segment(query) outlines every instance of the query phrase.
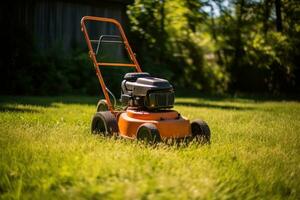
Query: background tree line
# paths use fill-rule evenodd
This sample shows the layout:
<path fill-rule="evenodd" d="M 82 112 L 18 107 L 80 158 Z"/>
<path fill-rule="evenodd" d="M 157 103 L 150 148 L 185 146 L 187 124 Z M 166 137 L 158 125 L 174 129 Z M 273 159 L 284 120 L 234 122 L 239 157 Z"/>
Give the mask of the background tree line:
<path fill-rule="evenodd" d="M 140 55 L 139 59 L 143 61 L 151 72 L 155 68 L 162 70 L 179 86 L 190 87 L 211 92 L 222 92 L 231 91 L 285 93 L 299 91 L 300 65 L 300 22 L 300 3 L 292 0 L 185 0 L 136 0 L 134 4 L 128 7 L 128 14 L 131 24 L 134 42 Z"/>
<path fill-rule="evenodd" d="M 278 94 L 285 93 L 300 93 L 300 3 L 295 0 L 158 0 L 136 0 L 131 4 L 127 6 L 127 14 L 129 21 L 129 39 L 143 69 L 157 76 L 169 79 L 174 85 L 177 90 L 186 88 L 213 93 L 220 93 L 240 91 Z M 2 71 L 0 76 L 2 84 L 1 89 L 2 94 L 30 94 L 44 95 L 67 94 L 98 94 L 99 87 L 91 63 L 88 59 L 86 48 L 74 43 L 72 51 L 67 54 L 63 51 L 63 47 L 56 45 L 44 52 L 40 52 L 35 46 L 35 41 L 27 27 L 22 24 L 17 24 L 12 17 L 10 21 L 1 22 L 7 29 L 1 33 L 2 38 L 6 38 L 7 49 L 2 53 L 1 65 Z M 119 91 L 120 78 L 114 75 L 109 80 L 114 91 Z M 9 11 L 8 15 L 13 16 L 13 12 Z M 115 70 L 108 73 L 117 73 Z"/>

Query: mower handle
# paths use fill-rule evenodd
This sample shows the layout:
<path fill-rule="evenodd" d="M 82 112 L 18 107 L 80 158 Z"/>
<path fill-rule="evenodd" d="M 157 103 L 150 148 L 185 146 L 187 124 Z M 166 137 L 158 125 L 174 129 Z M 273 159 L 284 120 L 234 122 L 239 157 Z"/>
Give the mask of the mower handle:
<path fill-rule="evenodd" d="M 117 20 L 109 18 L 98 17 L 90 16 L 84 16 L 81 20 L 81 29 L 83 32 L 89 49 L 90 57 L 91 57 L 93 61 L 95 66 L 111 66 L 130 67 L 135 67 L 137 72 L 141 72 L 143 70 L 141 70 L 137 60 L 136 61 L 135 55 L 132 50 L 128 42 L 127 38 L 123 29 L 121 25 Z M 85 23 L 87 21 L 93 21 L 111 23 L 115 25 L 120 33 L 123 42 L 131 60 L 134 64 L 122 63 L 106 63 L 98 62 L 96 58 L 95 53 L 92 47 L 91 42 L 95 42 L 95 40 L 90 40 Z"/>
<path fill-rule="evenodd" d="M 129 67 L 133 67 L 135 68 L 137 72 L 142 72 L 142 71 L 130 46 L 127 39 L 124 31 L 121 25 L 117 20 L 109 18 L 98 17 L 90 16 L 84 16 L 81 20 L 81 29 L 84 34 L 85 38 L 89 51 L 89 55 L 93 63 L 94 67 L 96 71 L 96 74 L 99 80 L 101 87 L 103 93 L 107 102 L 108 108 L 112 113 L 116 114 L 113 107 L 106 88 L 107 88 L 103 78 L 100 70 L 100 66 L 110 66 Z M 94 40 L 90 40 L 88 32 L 86 26 L 86 21 L 91 21 L 102 22 L 111 23 L 115 25 L 119 31 L 123 42 L 131 60 L 133 62 L 132 64 L 124 63 L 108 63 L 98 62 L 94 51 L 92 47 L 92 46 L 91 42 L 95 42 Z M 100 37 L 98 41 L 99 42 L 101 41 Z M 99 43 L 98 44 L 97 50 L 99 47 Z"/>

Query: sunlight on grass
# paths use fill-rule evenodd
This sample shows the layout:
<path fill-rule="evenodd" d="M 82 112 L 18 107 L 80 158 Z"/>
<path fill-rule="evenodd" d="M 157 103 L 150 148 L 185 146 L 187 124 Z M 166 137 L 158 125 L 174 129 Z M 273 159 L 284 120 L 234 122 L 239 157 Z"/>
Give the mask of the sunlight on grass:
<path fill-rule="evenodd" d="M 224 99 L 220 100 L 191 98 L 177 98 L 175 108 L 190 119 L 201 118 L 209 123 L 212 134 L 212 144 L 204 146 L 192 144 L 186 147 L 169 146 L 162 144 L 155 146 L 144 146 L 136 142 L 90 135 L 90 121 L 95 109 L 97 99 L 93 98 L 77 97 L 55 98 L 41 98 L 27 97 L 21 98 L 1 97 L 0 108 L 0 144 L 1 148 L 0 167 L 0 194 L 2 199 L 50 199 L 57 198 L 64 199 L 95 198 L 140 199 L 144 198 L 153 199 L 230 199 L 234 198 L 245 199 L 299 199 L 300 151 L 299 133 L 300 127 L 300 103 L 295 102 L 256 101 L 249 99 Z"/>

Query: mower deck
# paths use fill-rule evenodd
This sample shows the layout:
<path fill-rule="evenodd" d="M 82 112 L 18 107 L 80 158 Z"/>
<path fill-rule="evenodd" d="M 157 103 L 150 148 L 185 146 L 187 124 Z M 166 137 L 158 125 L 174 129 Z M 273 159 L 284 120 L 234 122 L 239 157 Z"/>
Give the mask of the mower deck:
<path fill-rule="evenodd" d="M 138 128 L 145 123 L 149 123 L 154 124 L 157 128 L 162 139 L 171 138 L 183 138 L 191 136 L 190 123 L 188 119 L 182 117 L 177 111 L 171 110 L 166 110 L 158 112 L 152 112 L 132 110 L 130 109 L 125 112 L 121 114 L 118 119 L 119 134 L 125 137 L 136 138 Z"/>

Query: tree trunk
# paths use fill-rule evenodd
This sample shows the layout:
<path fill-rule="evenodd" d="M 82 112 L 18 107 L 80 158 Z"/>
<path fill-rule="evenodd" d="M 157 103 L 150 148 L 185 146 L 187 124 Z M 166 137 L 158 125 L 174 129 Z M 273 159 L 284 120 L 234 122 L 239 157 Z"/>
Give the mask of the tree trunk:
<path fill-rule="evenodd" d="M 216 31 L 215 18 L 214 9 L 212 5 L 210 5 L 211 9 L 211 23 L 212 27 L 211 25 L 212 36 L 214 40 L 216 43 L 217 44 L 218 44 L 218 40 Z M 218 60 L 218 64 L 222 65 L 224 64 L 220 50 L 219 48 L 217 51 L 216 50 Z"/>
<path fill-rule="evenodd" d="M 271 1 L 269 0 L 265 0 L 264 3 L 264 11 L 263 26 L 263 31 L 265 35 L 268 31 L 269 27 L 268 22 L 270 15 L 270 7 Z"/>
<path fill-rule="evenodd" d="M 235 45 L 234 43 L 235 49 L 235 64 L 237 65 L 233 67 L 238 67 L 240 62 L 238 61 L 242 58 L 243 52 L 243 46 L 242 42 L 241 29 L 243 25 L 242 16 L 243 18 L 244 12 L 244 6 L 245 2 L 244 0 L 240 0 L 238 4 L 236 9 L 237 15 L 237 21 L 235 27 L 236 34 L 235 39 Z"/>
<path fill-rule="evenodd" d="M 161 5 L 160 6 L 160 16 L 161 14 L 160 23 L 160 43 L 159 41 L 160 49 L 160 59 L 159 57 L 160 63 L 162 63 L 165 58 L 165 48 L 164 43 L 165 45 L 165 38 L 166 40 L 165 35 L 165 7 L 164 9 L 165 4 L 165 0 L 160 0 Z"/>
<path fill-rule="evenodd" d="M 278 32 L 282 32 L 282 24 L 281 9 L 281 0 L 275 0 L 276 17 L 276 27 Z"/>

